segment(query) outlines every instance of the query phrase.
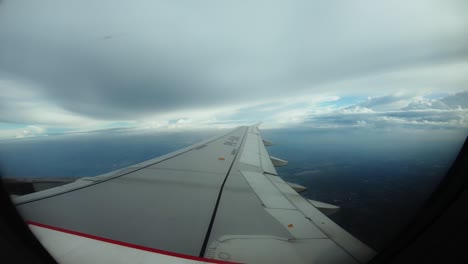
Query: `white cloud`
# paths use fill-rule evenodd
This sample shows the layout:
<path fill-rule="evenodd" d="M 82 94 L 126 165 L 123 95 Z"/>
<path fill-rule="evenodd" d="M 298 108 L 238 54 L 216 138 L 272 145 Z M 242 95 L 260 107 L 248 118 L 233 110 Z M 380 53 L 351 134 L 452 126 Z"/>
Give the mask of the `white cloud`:
<path fill-rule="evenodd" d="M 25 138 L 30 137 L 44 136 L 47 136 L 47 129 L 43 127 L 34 125 L 27 125 L 29 126 L 15 128 L 1 129 L 0 130 L 0 139 Z"/>
<path fill-rule="evenodd" d="M 22 129 L 21 129 L 20 133 L 17 133 L 15 137 L 18 138 L 30 137 L 48 135 L 44 133 L 47 131 L 44 128 L 36 126 L 27 126 L 26 128 Z"/>
<path fill-rule="evenodd" d="M 362 126 L 366 126 L 367 124 L 368 123 L 364 120 L 358 120 L 357 123 L 357 125 Z"/>
<path fill-rule="evenodd" d="M 356 106 L 352 106 L 348 107 L 338 110 L 340 113 L 345 114 L 364 114 L 375 113 L 375 111 L 369 108 L 361 106 L 362 105 L 354 105 Z"/>
<path fill-rule="evenodd" d="M 437 100 L 420 97 L 398 97 L 390 95 L 379 97 L 369 99 L 356 105 L 320 114 L 310 112 L 305 123 L 309 126 L 328 128 L 332 127 L 339 128 L 346 128 L 359 126 L 363 126 L 377 128 L 391 128 L 397 126 L 402 127 L 423 128 L 428 129 L 432 128 L 447 129 L 455 128 L 458 129 L 468 129 L 468 96 L 468 92 L 457 93 Z M 381 110 L 381 104 L 388 106 L 392 105 L 396 108 Z M 466 102 L 463 106 L 459 104 L 460 101 L 454 101 L 454 98 L 458 99 L 463 98 L 461 102 Z M 410 102 L 404 107 L 396 107 L 404 104 L 398 102 Z M 372 109 L 361 106 L 366 105 Z"/>

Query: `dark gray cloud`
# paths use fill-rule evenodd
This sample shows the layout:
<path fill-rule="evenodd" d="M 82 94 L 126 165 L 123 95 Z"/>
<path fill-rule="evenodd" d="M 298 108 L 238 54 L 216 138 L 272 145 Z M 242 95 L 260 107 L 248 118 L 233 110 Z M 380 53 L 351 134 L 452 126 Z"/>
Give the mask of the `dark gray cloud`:
<path fill-rule="evenodd" d="M 339 1 L 237 2 L 202 1 L 196 3 L 168 1 L 81 1 L 72 3 L 50 0 L 39 1 L 3 1 L 0 7 L 0 77 L 29 82 L 42 100 L 75 114 L 98 119 L 136 119 L 152 114 L 211 107 L 221 107 L 242 102 L 253 102 L 270 97 L 283 97 L 324 92 L 323 84 L 443 63 L 466 62 L 468 53 L 467 21 L 465 17 L 466 3 L 462 1 L 432 2 L 423 1 L 377 4 L 372 1 L 361 1 L 357 4 Z M 325 91 L 337 94 L 367 93 L 380 94 L 419 86 L 409 82 L 380 92 L 380 84 L 392 80 L 386 79 L 381 82 L 351 88 L 344 84 Z M 467 79 L 459 76 L 454 79 L 454 89 L 463 89 Z M 14 105 L 0 101 L 11 118 L 15 119 Z M 31 118 L 21 116 L 21 120 L 32 122 Z M 435 88 L 440 89 L 445 83 Z"/>

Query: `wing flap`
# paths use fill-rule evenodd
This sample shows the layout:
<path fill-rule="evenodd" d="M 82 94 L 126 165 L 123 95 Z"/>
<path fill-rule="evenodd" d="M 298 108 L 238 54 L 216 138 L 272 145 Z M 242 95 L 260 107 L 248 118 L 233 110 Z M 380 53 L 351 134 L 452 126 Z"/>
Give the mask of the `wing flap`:
<path fill-rule="evenodd" d="M 266 208 L 296 209 L 296 207 L 289 202 L 284 195 L 280 193 L 276 187 L 261 173 L 248 171 L 241 171 L 241 173 L 247 181 L 250 186 L 257 195 L 262 202 Z"/>
<path fill-rule="evenodd" d="M 248 131 L 244 145 L 246 149 L 246 151 L 242 153 L 240 160 L 240 162 L 246 164 L 258 167 L 262 167 L 261 166 L 259 147 L 259 136 Z"/>

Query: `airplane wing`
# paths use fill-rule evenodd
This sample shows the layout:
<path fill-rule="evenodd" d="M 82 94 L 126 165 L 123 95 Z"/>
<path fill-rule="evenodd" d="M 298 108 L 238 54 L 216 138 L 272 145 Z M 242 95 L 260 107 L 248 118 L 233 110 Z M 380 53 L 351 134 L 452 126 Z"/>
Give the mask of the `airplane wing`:
<path fill-rule="evenodd" d="M 226 134 L 166 155 L 100 176 L 83 178 L 66 185 L 14 198 L 18 210 L 33 232 L 54 258 L 61 263 L 245 263 L 366 263 L 374 256 L 375 252 L 329 219 L 323 212 L 337 209 L 331 205 L 305 199 L 297 193 L 304 187 L 287 183 L 278 176 L 274 165 L 286 165 L 286 161 L 271 157 L 264 146 L 272 143 L 262 139 L 256 125 L 248 127 L 239 127 Z"/>

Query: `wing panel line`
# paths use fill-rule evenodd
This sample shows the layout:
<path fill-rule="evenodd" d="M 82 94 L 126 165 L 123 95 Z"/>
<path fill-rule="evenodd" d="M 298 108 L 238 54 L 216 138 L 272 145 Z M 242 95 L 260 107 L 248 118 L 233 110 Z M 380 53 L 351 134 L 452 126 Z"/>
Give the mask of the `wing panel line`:
<path fill-rule="evenodd" d="M 205 238 L 200 252 L 199 257 L 203 258 L 204 257 L 207 246 L 216 215 L 217 211 L 225 184 L 232 168 L 237 159 L 237 157 L 240 151 L 237 151 L 233 160 L 233 161 L 230 166 L 225 177 L 220 189 L 219 192 L 215 206 Z M 239 149 L 243 146 L 247 133 L 248 129 L 246 127 L 245 129 L 244 135 L 243 137 Z"/>

